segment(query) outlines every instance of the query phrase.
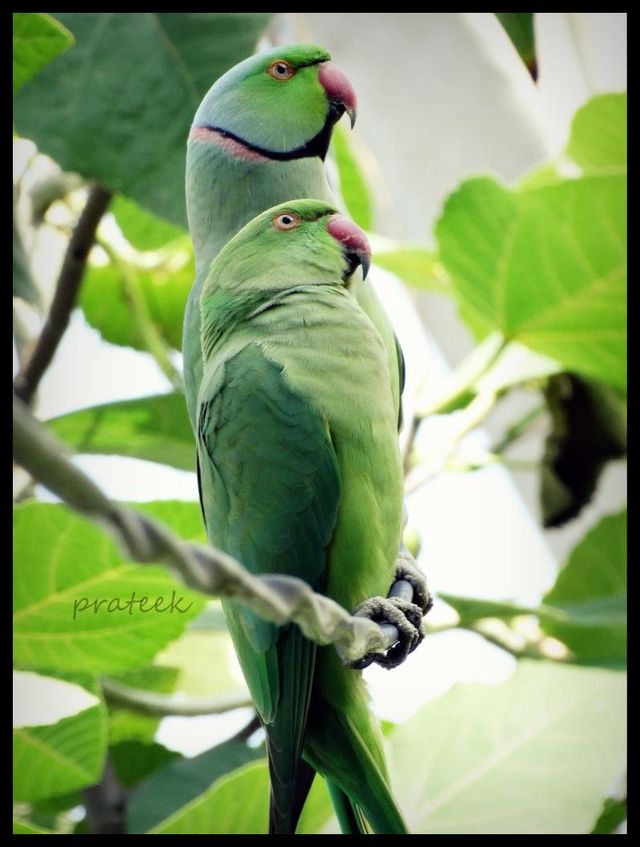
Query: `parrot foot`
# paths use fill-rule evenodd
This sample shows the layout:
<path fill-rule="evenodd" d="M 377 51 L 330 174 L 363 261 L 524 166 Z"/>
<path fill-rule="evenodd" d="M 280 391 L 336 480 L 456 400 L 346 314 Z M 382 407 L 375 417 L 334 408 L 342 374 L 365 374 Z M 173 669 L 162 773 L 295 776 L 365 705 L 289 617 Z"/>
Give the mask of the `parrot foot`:
<path fill-rule="evenodd" d="M 388 597 L 400 597 L 413 603 L 421 608 L 423 616 L 426 616 L 433 606 L 433 596 L 428 587 L 426 576 L 411 553 L 404 549 L 399 552 L 396 562 L 395 580 L 389 592 Z"/>
<path fill-rule="evenodd" d="M 427 614 L 433 605 L 433 599 L 423 572 L 418 566 L 413 556 L 404 549 L 399 554 L 396 564 L 395 580 L 390 590 L 387 598 L 375 597 L 361 603 L 354 611 L 354 615 L 365 617 L 383 626 L 395 627 L 399 638 L 385 653 L 371 653 L 349 666 L 355 669 L 364 669 L 374 662 L 387 669 L 398 667 L 423 640 L 422 617 Z"/>

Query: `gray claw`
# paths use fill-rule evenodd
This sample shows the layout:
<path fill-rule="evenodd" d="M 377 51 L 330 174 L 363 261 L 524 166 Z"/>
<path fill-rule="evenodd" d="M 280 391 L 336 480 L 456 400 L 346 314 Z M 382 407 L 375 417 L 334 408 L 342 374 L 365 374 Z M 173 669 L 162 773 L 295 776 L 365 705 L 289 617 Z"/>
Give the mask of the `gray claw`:
<path fill-rule="evenodd" d="M 433 599 L 423 572 L 418 566 L 413 556 L 406 550 L 401 550 L 397 558 L 395 579 L 386 598 L 375 597 L 365 601 L 358 606 L 353 614 L 367 618 L 377 623 L 385 630 L 389 630 L 390 640 L 396 640 L 384 653 L 370 653 L 359 660 L 350 664 L 351 668 L 363 670 L 374 662 L 388 669 L 395 668 L 404 662 L 407 657 L 423 641 L 422 617 L 426 615 L 433 605 Z"/>

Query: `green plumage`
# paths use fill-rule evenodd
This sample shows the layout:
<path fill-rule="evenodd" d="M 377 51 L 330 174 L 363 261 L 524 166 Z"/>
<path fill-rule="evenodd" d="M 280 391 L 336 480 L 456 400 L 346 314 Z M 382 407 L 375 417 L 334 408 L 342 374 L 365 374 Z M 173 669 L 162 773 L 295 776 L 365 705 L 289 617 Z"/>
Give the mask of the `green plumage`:
<path fill-rule="evenodd" d="M 227 149 L 192 133 L 187 144 L 186 195 L 189 225 L 196 253 L 196 279 L 186 307 L 183 336 L 184 375 L 187 405 L 192 426 L 196 430 L 196 403 L 202 375 L 202 356 L 200 348 L 200 293 L 211 262 L 229 239 L 258 214 L 271 207 L 291 199 L 314 198 L 332 202 L 323 159 L 314 153 L 290 160 L 249 161 L 234 155 Z M 318 78 L 318 65 L 330 59 L 326 51 L 312 44 L 293 44 L 251 57 L 230 70 L 214 84 L 203 100 L 194 117 L 193 128 L 212 126 L 232 133 L 250 144 L 284 153 L 304 147 L 326 125 L 329 136 L 331 131 L 330 104 Z M 399 416 L 400 407 L 402 356 L 389 321 L 373 289 L 356 278 L 353 284 L 354 295 L 376 327 L 385 346 Z M 267 75 L 266 69 L 274 59 L 286 59 L 298 70 L 288 83 L 276 82 Z"/>
<path fill-rule="evenodd" d="M 285 573 L 301 578 L 350 610 L 367 597 L 386 593 L 393 578 L 401 530 L 403 476 L 396 431 L 398 411 L 387 352 L 379 333 L 343 279 L 347 268 L 341 245 L 326 229 L 331 208 L 321 201 L 287 202 L 286 209 L 300 214 L 300 226 L 287 232 L 273 226 L 274 209 L 253 220 L 224 248 L 208 270 L 201 294 L 203 373 L 197 404 L 198 467 L 203 511 L 211 543 L 229 552 L 254 573 Z M 267 733 L 272 786 L 271 832 L 292 832 L 310 781 L 310 771 L 300 757 L 331 782 L 334 796 L 347 795 L 355 822 L 365 817 L 375 832 L 405 832 L 404 824 L 388 789 L 380 736 L 369 710 L 361 673 L 342 667 L 333 647 L 317 648 L 293 626 L 278 629 L 232 601 L 223 604 L 239 660 Z"/>
<path fill-rule="evenodd" d="M 401 481 L 394 428 L 401 417 L 402 356 L 387 318 L 372 288 L 355 272 L 348 292 L 341 283 L 342 261 L 334 239 L 323 233 L 334 264 L 305 279 L 300 276 L 300 257 L 294 257 L 285 277 L 266 271 L 270 246 L 278 263 L 283 259 L 279 246 L 263 233 L 257 253 L 254 237 L 233 246 L 233 261 L 218 255 L 239 230 L 265 209 L 300 197 L 330 201 L 322 150 L 309 146 L 314 138 L 330 138 L 334 105 L 319 80 L 319 68 L 331 57 L 316 45 L 297 44 L 251 57 L 222 76 L 206 95 L 195 116 L 187 150 L 186 188 L 189 223 L 196 253 L 196 278 L 185 312 L 183 347 L 187 407 L 197 440 L 201 499 L 211 542 L 233 554 L 254 572 L 286 572 L 300 576 L 350 610 L 367 597 L 388 592 L 399 542 Z M 293 627 L 278 629 L 229 600 L 224 607 L 243 671 L 268 732 L 272 787 L 271 833 L 293 832 L 315 769 L 326 775 L 343 825 L 362 828 L 362 811 L 378 831 L 400 832 L 404 829 L 386 785 L 381 749 L 359 674 L 342 668 L 332 648 L 317 649 Z M 272 79 L 266 71 L 275 59 L 286 59 L 296 71 L 286 84 Z M 315 247 L 322 267 L 322 238 L 311 237 L 303 247 L 305 267 L 312 270 Z M 231 134 L 243 144 L 229 147 L 207 127 Z M 251 145 L 285 157 L 268 159 L 250 156 Z M 314 284 L 327 273 L 335 280 L 318 291 Z M 371 443 L 385 455 L 371 467 Z M 290 290 L 295 279 L 301 290 Z"/>

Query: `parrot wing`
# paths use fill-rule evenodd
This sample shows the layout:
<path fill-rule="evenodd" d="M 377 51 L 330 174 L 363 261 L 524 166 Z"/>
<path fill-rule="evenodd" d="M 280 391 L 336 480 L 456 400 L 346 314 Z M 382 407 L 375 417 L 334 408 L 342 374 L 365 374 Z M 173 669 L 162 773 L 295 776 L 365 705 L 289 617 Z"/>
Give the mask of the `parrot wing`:
<path fill-rule="evenodd" d="M 249 343 L 205 376 L 199 400 L 198 429 L 198 470 L 201 501 L 210 542 L 241 561 L 254 574 L 283 573 L 303 579 L 319 592 L 324 588 L 328 546 L 335 528 L 340 492 L 338 468 L 327 425 L 320 415 L 288 387 L 281 367 L 268 359 L 257 344 Z M 278 627 L 263 620 L 237 602 L 230 600 L 223 602 L 239 661 L 267 733 L 272 790 L 270 831 L 291 831 L 312 780 L 300 761 L 315 666 L 316 646 L 294 626 Z"/>

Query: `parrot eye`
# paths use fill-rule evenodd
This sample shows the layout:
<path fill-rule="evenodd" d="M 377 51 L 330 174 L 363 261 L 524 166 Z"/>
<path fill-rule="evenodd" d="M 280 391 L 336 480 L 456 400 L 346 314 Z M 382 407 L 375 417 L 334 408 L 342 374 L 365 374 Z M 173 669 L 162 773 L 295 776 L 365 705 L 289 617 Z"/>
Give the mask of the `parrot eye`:
<path fill-rule="evenodd" d="M 274 79 L 281 81 L 285 81 L 290 79 L 294 75 L 295 71 L 292 65 L 288 62 L 284 60 L 276 60 L 268 67 L 267 72 Z"/>
<path fill-rule="evenodd" d="M 276 215 L 272 220 L 273 225 L 276 229 L 283 230 L 290 230 L 296 228 L 300 223 L 300 218 L 297 214 L 290 212 L 284 212 Z"/>

